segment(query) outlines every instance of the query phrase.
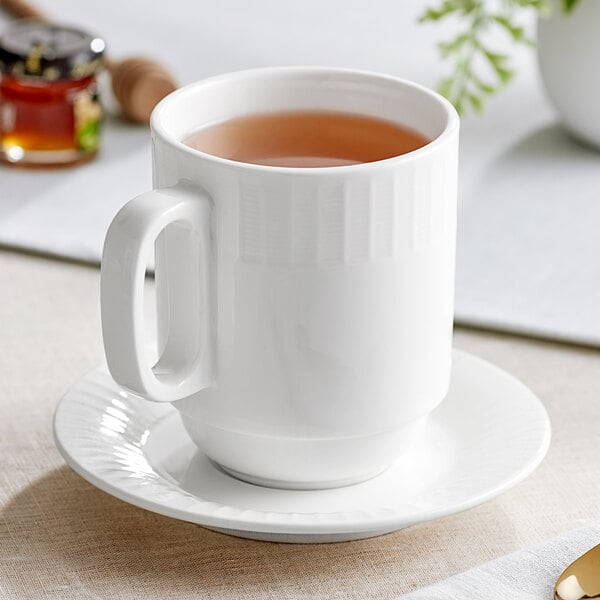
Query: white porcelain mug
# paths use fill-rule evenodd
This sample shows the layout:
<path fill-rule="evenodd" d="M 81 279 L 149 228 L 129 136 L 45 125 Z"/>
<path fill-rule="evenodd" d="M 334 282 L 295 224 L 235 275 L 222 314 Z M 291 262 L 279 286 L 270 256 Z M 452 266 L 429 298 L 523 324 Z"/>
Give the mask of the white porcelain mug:
<path fill-rule="evenodd" d="M 158 105 L 151 118 L 155 189 L 132 200 L 117 214 L 107 234 L 102 263 L 101 290 L 103 338 L 110 373 L 118 383 L 149 400 L 174 402 L 192 439 L 210 458 L 237 477 L 264 485 L 298 488 L 334 487 L 364 480 L 387 468 L 413 439 L 429 413 L 444 399 L 449 383 L 452 339 L 458 134 L 459 124 L 455 109 L 439 95 L 416 84 L 381 74 L 329 68 L 268 68 L 228 74 L 192 84 L 171 94 Z M 377 162 L 327 168 L 285 168 L 242 163 L 212 156 L 186 146 L 181 139 L 204 125 L 246 114 L 284 110 L 324 110 L 360 113 L 404 124 L 424 134 L 431 142 L 413 152 Z M 144 269 L 155 248 L 159 362 L 153 366 L 147 356 L 143 305 Z"/>

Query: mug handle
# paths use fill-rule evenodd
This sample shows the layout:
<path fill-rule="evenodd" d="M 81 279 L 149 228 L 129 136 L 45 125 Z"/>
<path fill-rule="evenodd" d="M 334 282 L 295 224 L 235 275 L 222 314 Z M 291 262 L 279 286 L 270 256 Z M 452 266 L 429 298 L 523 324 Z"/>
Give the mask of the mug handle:
<path fill-rule="evenodd" d="M 211 258 L 210 225 L 211 199 L 204 191 L 179 184 L 174 187 L 154 190 L 143 194 L 130 201 L 117 213 L 108 230 L 104 245 L 101 267 L 101 315 L 104 346 L 109 370 L 114 380 L 135 393 L 152 400 L 171 402 L 193 394 L 214 383 L 211 326 Z M 146 342 L 144 312 L 144 287 L 146 267 L 156 242 L 157 250 L 155 275 L 165 293 L 157 298 L 158 317 L 164 321 L 165 337 L 158 362 L 152 367 Z"/>

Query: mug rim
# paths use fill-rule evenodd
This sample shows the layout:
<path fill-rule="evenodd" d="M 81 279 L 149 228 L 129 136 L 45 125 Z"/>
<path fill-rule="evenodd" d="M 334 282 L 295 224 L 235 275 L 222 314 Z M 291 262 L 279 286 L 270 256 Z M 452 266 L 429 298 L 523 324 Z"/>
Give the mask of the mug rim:
<path fill-rule="evenodd" d="M 460 121 L 457 111 L 449 101 L 437 92 L 425 86 L 403 78 L 380 72 L 358 69 L 316 66 L 279 66 L 238 70 L 202 79 L 175 90 L 162 99 L 153 110 L 150 119 L 151 134 L 186 154 L 223 166 L 253 172 L 278 174 L 309 175 L 353 172 L 396 165 L 419 159 L 433 151 L 442 144 L 458 130 Z M 227 80 L 282 74 L 286 73 L 305 75 L 331 75 L 365 76 L 395 83 L 427 96 L 437 103 L 445 113 L 446 121 L 441 133 L 420 148 L 392 157 L 374 161 L 345 165 L 322 167 L 294 167 L 265 165 L 238 161 L 221 157 L 190 147 L 181 140 L 168 132 L 163 122 L 165 112 L 170 109 L 172 104 L 199 88 L 221 83 Z"/>

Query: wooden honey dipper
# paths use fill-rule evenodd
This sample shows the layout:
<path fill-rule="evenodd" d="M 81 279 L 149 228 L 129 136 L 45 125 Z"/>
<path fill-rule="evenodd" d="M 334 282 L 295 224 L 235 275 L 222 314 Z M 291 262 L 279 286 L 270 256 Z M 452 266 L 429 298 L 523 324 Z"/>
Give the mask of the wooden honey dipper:
<path fill-rule="evenodd" d="M 167 69 L 155 61 L 141 57 L 132 57 L 118 62 L 104 57 L 104 63 L 111 76 L 113 94 L 120 106 L 122 113 L 127 119 L 140 123 L 147 123 L 153 109 L 160 100 L 177 87 L 173 78 Z M 18 18 L 26 18 L 49 22 L 48 17 L 24 0 L 0 0 L 0 7 Z"/>

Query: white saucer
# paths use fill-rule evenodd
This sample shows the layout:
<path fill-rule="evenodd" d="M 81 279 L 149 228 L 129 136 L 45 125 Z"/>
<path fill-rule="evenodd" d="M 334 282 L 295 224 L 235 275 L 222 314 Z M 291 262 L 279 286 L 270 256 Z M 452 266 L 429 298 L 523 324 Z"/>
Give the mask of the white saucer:
<path fill-rule="evenodd" d="M 175 409 L 169 404 L 159 404 L 134 398 L 119 388 L 103 368 L 86 376 L 65 394 L 56 411 L 54 426 L 56 445 L 68 464 L 93 485 L 129 503 L 168 516 L 196 523 L 222 532 L 254 539 L 289 542 L 330 542 L 372 537 L 464 510 L 491 499 L 524 479 L 542 461 L 550 442 L 550 421 L 541 403 L 523 384 L 498 368 L 464 352 L 454 351 L 451 389 L 446 399 L 430 416 L 421 439 L 386 472 L 368 481 L 339 489 L 304 491 L 272 489 L 245 483 L 226 474 L 199 452 L 186 434 Z"/>

